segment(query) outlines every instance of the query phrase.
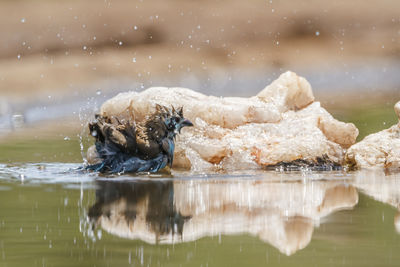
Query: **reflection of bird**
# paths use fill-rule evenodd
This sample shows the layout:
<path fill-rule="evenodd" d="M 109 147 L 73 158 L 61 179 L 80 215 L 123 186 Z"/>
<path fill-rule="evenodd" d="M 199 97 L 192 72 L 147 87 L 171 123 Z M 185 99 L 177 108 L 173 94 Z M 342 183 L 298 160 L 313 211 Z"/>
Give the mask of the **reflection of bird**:
<path fill-rule="evenodd" d="M 169 108 L 160 105 L 156 105 L 156 111 L 152 114 L 146 117 L 144 121 L 136 125 L 130 121 L 122 123 L 118 119 L 105 117 L 96 114 L 95 120 L 89 124 L 90 134 L 96 138 L 95 145 L 98 154 L 102 161 L 97 164 L 89 165 L 87 168 L 95 171 L 117 173 L 126 172 L 156 172 L 168 165 L 172 167 L 175 144 L 175 135 L 181 131 L 183 126 L 194 126 L 191 122 L 183 117 L 183 109 L 182 107 L 177 110 L 173 107 Z"/>
<path fill-rule="evenodd" d="M 175 234 L 181 237 L 185 223 L 192 217 L 190 216 L 185 216 L 176 210 L 174 199 L 174 186 L 172 181 L 111 181 L 97 181 L 96 199 L 96 203 L 89 208 L 88 216 L 93 226 L 101 225 L 105 230 L 123 237 L 149 237 L 144 241 L 151 242 L 158 242 L 170 234 L 174 236 Z"/>

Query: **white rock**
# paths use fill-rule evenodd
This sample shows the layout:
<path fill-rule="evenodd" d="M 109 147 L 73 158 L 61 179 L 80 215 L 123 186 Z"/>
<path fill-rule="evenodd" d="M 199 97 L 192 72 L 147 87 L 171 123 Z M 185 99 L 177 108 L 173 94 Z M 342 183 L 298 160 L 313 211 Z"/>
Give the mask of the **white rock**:
<path fill-rule="evenodd" d="M 396 103 L 394 109 L 395 109 L 395 113 L 396 113 L 400 121 L 400 101 Z"/>
<path fill-rule="evenodd" d="M 314 101 L 314 98 L 311 87 L 307 80 L 302 77 L 297 76 L 295 73 L 289 71 L 284 73 L 276 80 L 259 93 L 257 96 L 267 102 L 273 101 L 278 107 L 281 113 L 290 109 L 295 110 L 300 109 L 305 107 Z"/>
<path fill-rule="evenodd" d="M 133 111 L 136 121 L 139 121 L 154 110 L 155 104 L 180 106 L 184 106 L 184 116 L 193 121 L 196 127 L 184 128 L 177 140 L 174 167 L 193 168 L 220 169 L 244 169 L 276 164 L 283 161 L 292 161 L 298 159 L 314 160 L 326 154 L 331 160 L 339 164 L 343 162 L 345 149 L 354 143 L 359 131 L 353 124 L 340 122 L 334 119 L 326 110 L 321 107 L 319 102 L 315 102 L 311 87 L 305 79 L 292 72 L 286 72 L 256 96 L 248 98 L 207 96 L 189 89 L 179 88 L 150 88 L 140 93 L 134 92 L 122 93 L 104 103 L 101 109 L 101 115 L 116 116 L 122 120 L 130 117 L 129 108 Z"/>
<path fill-rule="evenodd" d="M 367 136 L 360 142 L 350 147 L 346 154 L 345 159 L 348 164 L 357 168 L 377 168 L 400 169 L 400 124 L 397 124 L 388 129 Z M 395 106 L 395 110 L 397 114 L 399 113 L 400 103 L 399 101 Z"/>

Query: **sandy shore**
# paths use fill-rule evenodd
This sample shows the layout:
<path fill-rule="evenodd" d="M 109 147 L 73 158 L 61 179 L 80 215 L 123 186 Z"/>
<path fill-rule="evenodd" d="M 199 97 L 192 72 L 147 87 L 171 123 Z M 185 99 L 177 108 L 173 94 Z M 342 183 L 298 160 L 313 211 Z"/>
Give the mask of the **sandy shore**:
<path fill-rule="evenodd" d="M 233 70 L 256 73 L 260 77 L 276 78 L 282 71 L 289 69 L 304 75 L 309 73 L 325 75 L 337 69 L 349 74 L 357 66 L 371 65 L 384 72 L 385 67 L 390 70 L 398 60 L 400 50 L 398 29 L 399 25 L 398 12 L 400 3 L 394 0 L 380 1 L 303 1 L 290 2 L 260 1 L 245 2 L 237 0 L 225 1 L 151 1 L 57 1 L 4 1 L 0 3 L 0 30 L 3 36 L 0 42 L 0 90 L 2 98 L 10 102 L 24 102 L 50 95 L 67 95 L 99 90 L 93 84 L 103 86 L 105 90 L 117 90 L 104 84 L 117 81 L 149 85 L 153 81 L 178 85 L 186 85 L 181 76 L 194 76 L 205 81 L 218 72 L 228 79 Z"/>

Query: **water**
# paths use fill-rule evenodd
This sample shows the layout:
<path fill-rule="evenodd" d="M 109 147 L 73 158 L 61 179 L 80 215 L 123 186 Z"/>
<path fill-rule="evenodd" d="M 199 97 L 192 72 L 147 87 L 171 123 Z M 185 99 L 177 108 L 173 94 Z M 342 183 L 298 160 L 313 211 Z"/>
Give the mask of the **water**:
<path fill-rule="evenodd" d="M 294 172 L 290 173 L 262 172 L 223 174 L 193 174 L 175 171 L 172 175 L 144 175 L 136 176 L 128 175 L 109 177 L 77 171 L 80 163 L 0 164 L 0 266 L 273 266 L 277 265 L 288 266 L 398 266 L 399 261 L 400 237 L 399 232 L 400 175 L 380 172 Z"/>
<path fill-rule="evenodd" d="M 80 145 L 85 150 L 89 142 L 85 135 L 84 127 L 79 135 L 76 128 L 69 129 L 63 120 L 39 129 L 22 128 L 0 142 L 0 266 L 278 266 L 399 266 L 400 259 L 400 214 L 400 174 L 379 171 L 335 172 L 310 172 L 247 171 L 220 173 L 196 173 L 174 170 L 172 175 L 161 174 L 121 175 L 106 176 L 79 170 L 82 164 Z M 367 115 L 363 112 L 358 113 L 374 119 L 366 121 L 370 131 L 374 121 L 379 122 L 388 115 L 371 116 L 375 114 L 370 109 Z M 83 116 L 79 122 L 83 122 L 88 118 Z"/>

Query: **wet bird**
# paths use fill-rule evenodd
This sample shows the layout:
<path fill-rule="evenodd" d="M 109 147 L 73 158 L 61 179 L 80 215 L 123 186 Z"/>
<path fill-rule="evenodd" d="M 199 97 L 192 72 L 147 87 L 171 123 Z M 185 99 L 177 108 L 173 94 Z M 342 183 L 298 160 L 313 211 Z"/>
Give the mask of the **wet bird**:
<path fill-rule="evenodd" d="M 183 107 L 178 109 L 165 107 L 157 104 L 155 112 L 146 117 L 144 121 L 136 124 L 130 120 L 122 122 L 115 118 L 96 115 L 94 121 L 88 124 L 91 135 L 95 138 L 95 144 L 96 150 L 101 162 L 93 165 L 88 165 L 86 169 L 102 172 L 116 173 L 133 172 L 157 172 L 167 166 L 171 167 L 174 159 L 175 139 L 176 135 L 181 132 L 181 129 L 186 126 L 193 126 L 193 124 L 183 116 Z"/>

